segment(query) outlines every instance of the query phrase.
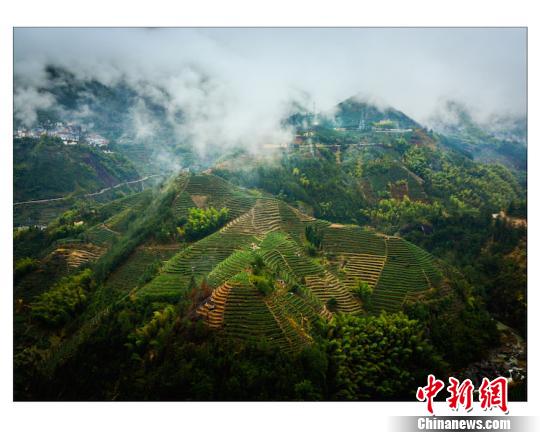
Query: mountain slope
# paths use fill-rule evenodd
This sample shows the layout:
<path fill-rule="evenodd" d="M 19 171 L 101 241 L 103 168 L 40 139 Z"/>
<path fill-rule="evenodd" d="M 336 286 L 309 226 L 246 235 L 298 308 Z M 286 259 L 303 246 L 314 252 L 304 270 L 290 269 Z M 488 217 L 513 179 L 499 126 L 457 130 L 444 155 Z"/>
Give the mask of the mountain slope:
<path fill-rule="evenodd" d="M 219 177 L 208 174 L 183 174 L 158 187 L 95 207 L 76 207 L 45 229 L 21 231 L 15 240 L 17 259 L 15 290 L 15 359 L 18 398 L 39 394 L 44 398 L 64 398 L 52 383 L 89 389 L 86 384 L 63 378 L 71 370 L 84 381 L 100 380 L 99 397 L 114 398 L 120 385 L 122 398 L 145 398 L 147 385 L 156 390 L 153 369 L 164 367 L 162 380 L 175 383 L 175 389 L 185 389 L 182 377 L 191 375 L 191 364 L 206 369 L 231 356 L 239 359 L 231 365 L 234 376 L 242 377 L 244 355 L 255 355 L 256 370 L 276 355 L 277 364 L 297 370 L 294 361 L 316 363 L 307 370 L 331 373 L 324 350 L 335 338 L 327 329 L 342 319 L 375 319 L 381 322 L 410 314 L 421 338 L 421 325 L 428 324 L 437 350 L 456 363 L 476 356 L 495 338 L 488 318 L 477 305 L 467 306 L 474 298 L 466 285 L 440 261 L 402 238 L 351 225 L 333 223 L 309 216 L 279 199 L 260 192 L 235 186 Z M 472 353 L 459 351 L 464 333 L 479 344 Z M 128 384 L 144 370 L 141 396 Z M 199 383 L 197 377 L 180 399 L 211 398 L 190 393 Z M 178 367 L 176 343 L 186 355 L 180 376 L 176 376 Z M 208 228 L 213 214 L 220 214 L 227 207 L 227 218 Z M 193 349 L 207 353 L 193 356 Z M 41 377 L 37 384 L 31 380 L 35 375 Z"/>
<path fill-rule="evenodd" d="M 176 118 L 172 119 L 167 116 L 165 107 L 157 103 L 134 86 L 121 79 L 115 84 L 105 84 L 98 81 L 81 78 L 64 68 L 51 65 L 46 68 L 45 79 L 38 91 L 45 95 L 50 95 L 56 103 L 46 109 L 37 110 L 37 120 L 39 125 L 57 121 L 72 122 L 102 136 L 110 141 L 110 148 L 128 158 L 135 166 L 140 174 L 153 174 L 160 170 L 171 172 L 177 172 L 179 168 L 196 162 L 197 156 L 192 148 L 178 139 L 178 134 L 171 122 L 182 123 L 182 116 L 179 112 Z M 14 128 L 21 126 L 21 120 L 15 117 Z"/>
<path fill-rule="evenodd" d="M 60 139 L 46 136 L 36 139 L 32 138 L 14 139 L 14 202 L 23 201 L 56 198 L 75 193 L 90 192 L 96 192 L 103 188 L 113 186 L 122 182 L 137 179 L 138 173 L 130 162 L 118 154 L 107 153 L 82 144 L 74 146 L 64 145 Z"/>
<path fill-rule="evenodd" d="M 432 116 L 430 123 L 434 130 L 442 134 L 441 140 L 447 147 L 462 149 L 469 153 L 477 160 L 490 163 L 501 163 L 511 168 L 522 171 L 527 168 L 527 123 L 526 119 L 507 116 L 501 116 L 489 118 L 481 124 L 474 119 L 470 111 L 463 105 L 455 101 L 447 101 L 441 109 Z"/>
<path fill-rule="evenodd" d="M 100 295 L 93 297 L 94 310 L 106 310 L 129 294 L 130 299 L 142 305 L 176 304 L 197 295 L 198 300 L 189 300 L 205 324 L 226 338 L 265 341 L 270 345 L 288 352 L 299 350 L 311 343 L 311 330 L 319 319 L 328 320 L 334 313 L 395 312 L 432 290 L 442 286 L 443 280 L 441 270 L 430 255 L 400 238 L 383 235 L 352 225 L 338 225 L 308 216 L 279 200 L 236 187 L 214 175 L 183 175 L 168 185 L 168 191 L 151 198 L 146 192 L 106 204 L 97 214 L 74 216 L 73 220 L 82 219 L 87 228 L 58 244 L 52 254 L 56 260 L 66 260 L 69 271 L 76 272 L 79 266 L 111 261 L 115 250 L 130 245 L 122 262 L 110 271 Z M 158 235 L 167 226 L 177 226 L 190 215 L 193 208 L 211 208 L 230 208 L 230 220 L 218 230 L 196 241 L 170 243 L 170 239 L 160 243 Z M 133 249 L 134 226 L 142 226 L 150 235 L 138 249 Z M 157 205 L 162 207 L 156 214 L 162 221 L 140 225 L 138 214 L 157 211 Z M 357 289 L 362 282 L 374 293 L 368 297 L 359 296 Z M 150 273 L 152 262 L 161 264 Z M 178 239 L 178 234 L 171 232 L 170 236 Z"/>
<path fill-rule="evenodd" d="M 348 312 L 362 311 L 362 302 L 354 293 L 359 281 L 365 281 L 373 290 L 373 311 L 396 311 L 401 309 L 404 302 L 414 299 L 417 295 L 441 284 L 441 274 L 430 255 L 399 238 L 380 235 L 354 226 L 340 226 L 306 216 L 282 202 L 272 198 L 254 197 L 252 193 L 232 186 L 218 177 L 207 175 L 197 175 L 184 179 L 173 203 L 188 197 L 202 208 L 212 206 L 227 207 L 230 203 L 235 217 L 218 231 L 183 248 L 165 263 L 161 272 L 136 292 L 135 297 L 145 302 L 165 301 L 174 303 L 186 296 L 194 286 L 204 282 L 213 292 L 199 307 L 199 314 L 205 318 L 211 328 L 222 329 L 226 336 L 240 338 L 262 338 L 289 350 L 309 342 L 309 332 L 306 327 L 318 316 L 325 317 L 330 316 L 329 310 Z M 320 237 L 320 249 L 313 258 L 309 256 L 306 249 L 308 227 L 315 229 Z M 188 209 L 174 206 L 176 218 L 186 217 Z M 271 283 L 261 289 L 262 275 Z"/>

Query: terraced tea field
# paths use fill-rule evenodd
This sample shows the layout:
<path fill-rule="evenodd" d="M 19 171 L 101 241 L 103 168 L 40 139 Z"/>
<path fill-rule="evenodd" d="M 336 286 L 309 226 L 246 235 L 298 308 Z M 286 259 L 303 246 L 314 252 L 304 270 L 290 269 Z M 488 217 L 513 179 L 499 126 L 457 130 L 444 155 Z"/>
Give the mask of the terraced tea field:
<path fill-rule="evenodd" d="M 140 211 L 149 201 L 152 197 L 152 193 L 153 193 L 151 189 L 147 189 L 147 190 L 129 195 L 109 202 L 105 204 L 100 208 L 100 213 L 112 216 L 117 214 L 127 209 L 131 209 L 135 211 Z"/>
<path fill-rule="evenodd" d="M 327 303 L 331 299 L 335 299 L 337 303 L 336 310 L 339 312 L 344 312 L 353 313 L 360 312 L 362 309 L 361 305 L 358 299 L 354 297 L 352 293 L 346 288 L 342 284 L 335 276 L 330 273 L 325 271 L 323 275 L 310 276 L 306 276 L 306 285 L 323 303 Z"/>
<path fill-rule="evenodd" d="M 84 264 L 95 261 L 104 253 L 104 249 L 92 244 L 87 244 L 80 242 L 76 242 L 72 243 L 67 243 L 60 245 L 51 253 L 65 260 L 68 267 L 74 270 Z"/>
<path fill-rule="evenodd" d="M 216 208 L 222 208 L 227 200 L 231 198 L 234 188 L 231 184 L 219 177 L 211 175 L 195 175 L 190 177 L 184 191 L 188 193 L 195 204 L 199 207 L 208 207 L 212 206 Z"/>
<path fill-rule="evenodd" d="M 236 196 L 236 195 L 228 198 L 223 201 L 223 207 L 229 208 L 229 214 L 231 218 L 236 218 L 240 216 L 248 211 L 256 204 L 257 198 L 250 196 L 246 196 L 242 195 Z"/>
<path fill-rule="evenodd" d="M 193 244 L 179 254 L 173 257 L 166 265 L 165 271 L 169 273 L 176 273 L 189 276 L 194 275 L 201 275 L 209 273 L 215 266 L 236 251 L 255 241 L 254 237 L 229 231 L 219 231 Z"/>
<path fill-rule="evenodd" d="M 385 236 L 380 235 L 362 228 L 355 226 L 338 226 L 336 223 L 323 228 L 323 249 L 328 252 L 337 254 L 344 253 L 365 254 L 381 256 L 386 256 L 386 249 Z"/>
<path fill-rule="evenodd" d="M 387 241 L 388 247 L 388 257 L 372 296 L 373 310 L 377 312 L 384 310 L 392 312 L 400 309 L 407 294 L 412 294 L 421 292 L 439 284 L 441 277 L 440 273 L 434 266 L 432 257 L 408 242 L 396 237 L 389 237 Z"/>
<path fill-rule="evenodd" d="M 306 225 L 314 220 L 314 219 L 302 213 L 283 202 L 279 201 L 278 205 L 280 217 L 279 223 L 280 229 L 293 237 L 300 244 L 305 236 L 305 229 Z"/>
<path fill-rule="evenodd" d="M 300 349 L 311 341 L 310 328 L 314 320 L 319 319 L 318 313 L 307 303 L 301 298 L 291 293 L 276 292 L 270 296 L 264 297 L 249 281 L 248 273 L 241 272 L 224 284 L 214 290 L 210 297 L 198 310 L 199 314 L 211 328 L 218 330 L 226 337 L 237 339 L 265 341 L 271 346 L 288 351 Z"/>
<path fill-rule="evenodd" d="M 193 208 L 197 207 L 187 192 L 181 192 L 175 199 L 173 203 L 173 213 L 177 218 L 184 217 L 188 215 L 189 208 Z"/>
<path fill-rule="evenodd" d="M 85 235 L 88 241 L 89 242 L 101 246 L 105 246 L 113 242 L 114 239 L 118 237 L 119 233 L 114 231 L 105 224 L 98 224 L 85 232 Z"/>
<path fill-rule="evenodd" d="M 219 263 L 208 275 L 208 282 L 211 287 L 216 287 L 224 283 L 235 275 L 241 272 L 250 266 L 250 265 L 254 259 L 255 255 L 251 250 L 240 250 L 232 254 L 224 260 Z"/>
<path fill-rule="evenodd" d="M 231 287 L 229 284 L 225 283 L 212 292 L 210 297 L 196 312 L 203 318 L 210 328 L 217 329 L 222 327 L 224 318 L 225 306 Z"/>
<path fill-rule="evenodd" d="M 225 207 L 229 209 L 229 216 L 233 219 L 242 215 L 248 211 L 255 205 L 257 198 L 250 193 L 234 186 L 219 177 L 208 175 L 199 175 L 197 176 L 185 177 L 180 183 L 179 187 L 181 191 L 176 197 L 173 204 L 173 212 L 176 218 L 187 216 L 189 208 L 207 208 L 211 206 L 218 209 Z"/>
<path fill-rule="evenodd" d="M 253 209 L 253 225 L 258 233 L 262 234 L 279 230 L 281 218 L 279 204 L 278 200 L 268 199 L 259 199 Z"/>
<path fill-rule="evenodd" d="M 360 280 L 365 282 L 374 289 L 372 299 L 372 312 L 377 313 L 383 310 L 394 312 L 400 310 L 406 297 L 414 296 L 440 284 L 442 277 L 431 255 L 414 245 L 399 238 L 380 235 L 357 227 L 333 224 L 323 228 L 323 249 L 328 253 L 332 263 L 331 270 L 339 274 L 343 284 L 348 290 L 354 290 Z M 330 283 L 315 279 L 310 279 L 314 292 L 319 292 L 326 299 L 330 297 L 329 290 Z"/>
<path fill-rule="evenodd" d="M 341 267 L 346 274 L 344 284 L 350 289 L 357 286 L 358 280 L 364 281 L 373 289 L 377 284 L 381 273 L 386 261 L 386 256 L 373 255 L 367 254 L 361 254 L 345 253 L 340 256 L 342 256 Z"/>
<path fill-rule="evenodd" d="M 227 298 L 223 319 L 223 332 L 229 337 L 243 339 L 263 340 L 267 341 L 269 345 L 281 348 L 286 348 L 287 343 L 283 333 L 260 293 L 246 281 L 242 281 L 238 278 L 235 280 L 231 281 L 231 288 Z"/>
<path fill-rule="evenodd" d="M 403 301 L 440 284 L 442 277 L 431 256 L 419 248 L 398 238 L 385 236 L 357 226 L 335 224 L 315 219 L 274 198 L 258 197 L 213 175 L 196 175 L 178 180 L 178 191 L 172 205 L 175 217 L 186 216 L 190 207 L 228 207 L 232 219 L 218 231 L 177 251 L 169 251 L 154 255 L 140 248 L 109 278 L 108 285 L 115 290 L 136 286 L 141 274 L 153 259 L 166 260 L 159 274 L 137 291 L 136 298 L 175 302 L 188 292 L 193 283 L 199 285 L 204 278 L 214 291 L 197 312 L 209 326 L 232 338 L 265 340 L 271 345 L 287 350 L 296 349 L 311 342 L 310 327 L 315 319 L 329 319 L 333 316 L 326 306 L 332 304 L 336 312 L 359 313 L 363 311 L 362 303 L 353 292 L 361 280 L 373 288 L 372 305 L 375 314 L 381 310 L 396 311 L 402 307 Z M 258 258 L 264 265 L 265 271 L 276 277 L 273 292 L 262 294 L 250 280 L 250 274 Z M 308 225 L 315 227 L 321 236 L 321 249 L 314 259 L 304 251 L 306 229 Z M 88 234 L 103 244 L 112 238 L 106 223 L 90 229 Z"/>
<path fill-rule="evenodd" d="M 139 295 L 147 297 L 160 297 L 176 299 L 186 291 L 193 276 L 198 281 L 209 273 L 220 263 L 236 251 L 248 246 L 256 240 L 253 236 L 227 231 L 219 231 L 191 245 L 171 258 L 166 264 L 162 273 L 140 290 Z"/>
<path fill-rule="evenodd" d="M 407 195 L 413 200 L 422 200 L 426 199 L 426 194 L 423 188 L 422 179 L 407 170 L 400 162 L 395 161 L 384 173 L 371 173 L 366 179 L 370 186 L 370 193 L 376 195 L 380 192 L 389 191 L 388 186 L 389 183 L 394 183 L 401 181 L 405 181 L 407 186 Z"/>
<path fill-rule="evenodd" d="M 136 286 L 142 276 L 149 267 L 156 263 L 162 263 L 178 252 L 181 246 L 168 245 L 166 246 L 142 246 L 137 248 L 124 263 L 117 268 L 108 278 L 106 282 L 106 289 L 110 289 L 119 292 L 128 292 Z"/>
<path fill-rule="evenodd" d="M 308 257 L 304 255 L 299 246 L 285 235 L 281 233 L 273 233 L 266 236 L 260 246 L 260 254 L 265 264 L 281 276 L 289 283 L 296 283 L 303 284 L 307 276 L 320 276 L 324 274 L 324 268 Z"/>
<path fill-rule="evenodd" d="M 14 226 L 20 226 L 47 225 L 55 219 L 71 208 L 73 204 L 72 200 L 58 200 L 60 201 L 55 201 L 36 203 L 21 204 L 13 207 Z"/>

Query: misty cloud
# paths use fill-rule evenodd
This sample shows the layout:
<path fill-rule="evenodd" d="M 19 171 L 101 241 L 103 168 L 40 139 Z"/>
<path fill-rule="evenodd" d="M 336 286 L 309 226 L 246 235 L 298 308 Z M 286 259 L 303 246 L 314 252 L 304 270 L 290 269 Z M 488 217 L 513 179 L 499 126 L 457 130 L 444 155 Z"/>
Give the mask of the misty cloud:
<path fill-rule="evenodd" d="M 281 120 L 292 111 L 293 102 L 320 111 L 331 111 L 338 102 L 357 94 L 395 107 L 421 122 L 426 122 L 446 99 L 456 99 L 470 107 L 476 119 L 485 119 L 504 114 L 524 115 L 526 111 L 526 35 L 525 29 L 15 29 L 15 116 L 26 123 L 35 121 L 35 110 L 52 106 L 51 96 L 37 91 L 45 82 L 44 68 L 48 63 L 63 67 L 82 79 L 93 79 L 109 86 L 124 80 L 142 96 L 165 109 L 167 119 L 179 138 L 193 142 L 203 154 L 208 148 L 239 145 L 255 149 L 266 143 L 287 142 L 292 134 L 281 126 Z M 156 126 L 144 102 L 140 102 L 129 108 L 135 133 L 141 139 L 151 138 Z"/>
<path fill-rule="evenodd" d="M 50 107 L 54 104 L 55 100 L 53 96 L 47 93 L 39 92 L 37 88 L 33 87 L 17 87 L 14 92 L 14 116 L 26 126 L 32 126 L 37 120 L 37 111 L 41 109 L 46 109 Z"/>
<path fill-rule="evenodd" d="M 159 126 L 158 122 L 154 119 L 150 110 L 148 109 L 144 100 L 140 99 L 130 109 L 130 113 L 132 121 L 134 135 L 136 139 L 143 140 L 152 137 Z"/>

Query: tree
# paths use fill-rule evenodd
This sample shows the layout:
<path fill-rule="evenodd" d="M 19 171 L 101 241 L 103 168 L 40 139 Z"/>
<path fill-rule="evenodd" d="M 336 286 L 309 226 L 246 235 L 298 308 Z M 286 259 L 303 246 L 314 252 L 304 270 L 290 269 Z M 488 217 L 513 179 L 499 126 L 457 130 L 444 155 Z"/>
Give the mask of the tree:
<path fill-rule="evenodd" d="M 442 366 L 442 362 L 432 349 L 422 332 L 422 328 L 417 321 L 408 319 L 403 313 L 387 315 L 384 311 L 380 316 L 358 316 L 339 314 L 328 324 L 326 335 L 328 342 L 327 348 L 333 381 L 333 389 L 331 397 L 338 400 L 391 399 L 411 396 L 419 383 L 429 373 L 435 373 Z"/>
<path fill-rule="evenodd" d="M 133 354 L 131 358 L 137 362 L 141 362 L 142 360 L 153 361 L 162 353 L 166 344 L 168 338 L 173 330 L 177 315 L 177 311 L 173 305 L 168 305 L 161 310 L 154 311 L 151 320 L 142 326 L 135 329 L 128 337 L 127 347 Z"/>
<path fill-rule="evenodd" d="M 311 225 L 307 225 L 305 228 L 305 234 L 306 238 L 316 249 L 320 249 L 322 244 L 323 237 L 323 233 L 322 232 L 318 227 Z"/>
<path fill-rule="evenodd" d="M 15 282 L 19 281 L 22 277 L 38 268 L 39 262 L 35 259 L 30 257 L 26 257 L 20 259 L 15 262 L 14 276 Z"/>
<path fill-rule="evenodd" d="M 32 316 L 45 324 L 56 327 L 66 323 L 76 312 L 82 308 L 87 301 L 87 296 L 90 289 L 93 285 L 92 272 L 89 268 L 76 275 L 67 277 L 61 280 L 49 290 L 40 295 L 35 302 L 31 304 L 32 312 Z"/>
<path fill-rule="evenodd" d="M 336 299 L 333 297 L 329 299 L 328 300 L 326 303 L 327 308 L 331 311 L 335 311 L 337 307 L 338 303 Z"/>
<path fill-rule="evenodd" d="M 367 282 L 358 279 L 356 286 L 353 291 L 356 295 L 362 302 L 365 310 L 369 310 L 371 307 L 371 299 L 373 292 L 373 288 L 371 288 Z"/>
<path fill-rule="evenodd" d="M 270 294 L 274 291 L 274 284 L 272 278 L 267 275 L 259 275 L 251 274 L 249 277 L 250 282 L 253 284 L 262 295 L 266 296 Z"/>

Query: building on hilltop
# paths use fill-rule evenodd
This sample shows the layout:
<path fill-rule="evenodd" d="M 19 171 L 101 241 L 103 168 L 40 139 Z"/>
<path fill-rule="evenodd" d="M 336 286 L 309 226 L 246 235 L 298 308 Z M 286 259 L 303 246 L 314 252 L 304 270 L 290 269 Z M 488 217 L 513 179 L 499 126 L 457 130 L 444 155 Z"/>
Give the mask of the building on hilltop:
<path fill-rule="evenodd" d="M 98 147 L 103 147 L 108 146 L 109 142 L 109 141 L 100 135 L 98 134 L 93 133 L 88 135 L 87 134 L 86 140 L 88 143 L 90 145 Z"/>

